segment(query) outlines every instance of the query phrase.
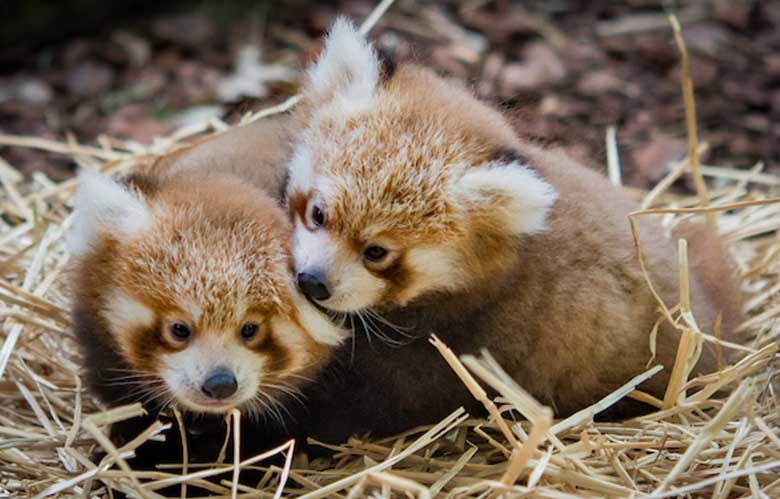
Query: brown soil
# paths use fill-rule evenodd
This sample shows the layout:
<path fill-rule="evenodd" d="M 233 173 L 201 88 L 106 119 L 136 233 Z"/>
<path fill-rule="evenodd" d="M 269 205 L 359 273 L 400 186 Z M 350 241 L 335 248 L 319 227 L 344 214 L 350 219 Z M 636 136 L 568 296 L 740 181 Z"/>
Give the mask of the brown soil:
<path fill-rule="evenodd" d="M 685 154 L 684 114 L 679 81 L 679 57 L 663 9 L 648 0 L 527 2 L 493 1 L 397 1 L 372 33 L 375 43 L 401 60 L 414 59 L 466 80 L 485 98 L 499 102 L 515 116 L 519 129 L 540 141 L 566 146 L 573 155 L 600 168 L 604 163 L 605 130 L 608 125 L 617 126 L 624 180 L 633 185 L 645 188 L 665 173 L 664 165 Z M 234 72 L 237 50 L 247 44 L 261 48 L 263 63 L 276 62 L 298 70 L 318 51 L 321 35 L 339 11 L 360 20 L 372 9 L 373 1 L 335 2 L 300 1 L 254 7 L 246 10 L 197 6 L 106 27 L 101 26 L 49 46 L 35 47 L 18 44 L 0 52 L 0 132 L 60 138 L 70 133 L 82 142 L 94 142 L 99 134 L 146 142 L 171 130 L 196 111 L 211 112 L 233 121 L 242 111 L 269 106 L 295 91 L 295 83 L 269 81 L 263 98 L 220 95 L 218 89 L 224 78 Z M 778 171 L 780 148 L 780 2 L 756 2 L 745 0 L 680 1 L 678 11 L 691 55 L 701 138 L 712 145 L 704 162 L 747 168 L 762 159 L 770 171 Z M 27 149 L 1 149 L 1 157 L 26 173 L 41 169 L 54 178 L 70 176 L 76 166 L 66 160 Z"/>

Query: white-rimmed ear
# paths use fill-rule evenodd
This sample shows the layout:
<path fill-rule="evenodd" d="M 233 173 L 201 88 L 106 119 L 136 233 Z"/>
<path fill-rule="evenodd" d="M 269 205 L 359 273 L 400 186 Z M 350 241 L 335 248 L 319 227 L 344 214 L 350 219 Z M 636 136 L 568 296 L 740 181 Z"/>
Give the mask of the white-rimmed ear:
<path fill-rule="evenodd" d="M 513 235 L 529 234 L 545 230 L 547 214 L 557 198 L 557 193 L 553 187 L 530 169 L 516 161 L 510 163 L 492 162 L 467 169 L 465 174 L 456 182 L 454 187 L 456 199 L 473 215 L 491 223 L 498 223 L 502 225 L 502 229 Z"/>
<path fill-rule="evenodd" d="M 140 231 L 150 223 L 150 214 L 146 204 L 142 198 L 106 176 L 95 171 L 86 171 L 79 176 L 79 186 L 75 195 L 74 206 L 75 212 L 72 226 L 67 236 L 68 250 L 74 255 L 81 255 L 91 248 L 101 233 L 110 232 L 125 235 L 131 235 Z"/>
<path fill-rule="evenodd" d="M 314 65 L 308 70 L 309 80 L 308 93 L 316 98 L 336 99 L 344 103 L 351 103 L 358 106 L 372 99 L 379 80 L 380 62 L 372 46 L 350 21 L 344 17 L 338 17 L 333 25 L 327 37 L 323 51 Z"/>
<path fill-rule="evenodd" d="M 291 294 L 294 306 L 298 314 L 298 319 L 301 325 L 318 343 L 331 346 L 338 346 L 349 336 L 349 332 L 345 329 L 334 324 L 333 321 L 304 298 L 297 290 L 293 290 Z"/>

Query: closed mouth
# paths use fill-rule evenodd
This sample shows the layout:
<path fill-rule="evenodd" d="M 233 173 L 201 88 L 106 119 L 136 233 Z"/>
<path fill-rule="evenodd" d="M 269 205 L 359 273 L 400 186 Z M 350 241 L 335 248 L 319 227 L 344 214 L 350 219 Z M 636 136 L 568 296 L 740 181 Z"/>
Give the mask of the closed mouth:
<path fill-rule="evenodd" d="M 314 307 L 334 321 L 338 319 L 343 313 L 325 307 L 305 293 L 301 293 L 309 303 L 311 303 Z"/>
<path fill-rule="evenodd" d="M 202 398 L 188 398 L 182 400 L 184 406 L 188 407 L 191 411 L 212 412 L 226 412 L 233 408 L 239 407 L 243 402 L 242 400 L 238 400 L 234 397 L 230 397 L 221 400 Z"/>

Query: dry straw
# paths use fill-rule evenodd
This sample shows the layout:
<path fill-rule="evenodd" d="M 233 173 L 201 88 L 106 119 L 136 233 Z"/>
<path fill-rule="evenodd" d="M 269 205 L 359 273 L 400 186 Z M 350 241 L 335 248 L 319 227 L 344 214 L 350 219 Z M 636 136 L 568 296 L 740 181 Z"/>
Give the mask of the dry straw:
<path fill-rule="evenodd" d="M 744 287 L 753 296 L 746 305 L 748 318 L 741 328 L 748 339 L 743 346 L 721 343 L 715 331 L 701 331 L 689 306 L 686 243 L 680 243 L 680 304 L 659 302 L 659 319 L 672 321 L 680 331 L 680 346 L 666 395 L 661 401 L 635 388 L 660 369 L 653 366 L 598 403 L 560 421 L 508 377 L 488 354 L 458 359 L 437 339 L 431 340 L 491 416 L 486 420 L 471 419 L 460 409 L 438 424 L 379 441 L 352 440 L 332 448 L 334 457 L 320 461 L 293 460 L 293 441 L 233 465 L 198 466 L 194 463 L 148 471 L 132 470 L 127 461 L 140 444 L 171 428 L 157 422 L 136 439 L 117 449 L 106 437 L 108 424 L 140 413 L 137 404 L 102 412 L 80 382 L 80 359 L 70 327 L 64 272 L 68 259 L 62 238 L 69 225 L 74 181 L 56 184 L 39 172 L 27 181 L 5 162 L 0 160 L 0 269 L 0 311 L 2 322 L 0 355 L 0 497 L 81 498 L 110 496 L 108 485 L 133 497 L 158 498 L 163 487 L 180 483 L 213 497 L 307 498 L 404 497 L 502 497 L 581 498 L 746 497 L 769 498 L 780 496 L 780 415 L 776 377 L 778 366 L 778 318 L 780 314 L 780 204 L 773 200 L 780 178 L 763 172 L 761 164 L 749 172 L 711 166 L 701 168 L 699 173 L 715 179 L 713 190 L 690 197 L 673 196 L 668 190 L 673 180 L 685 174 L 699 159 L 690 157 L 671 167 L 669 176 L 646 196 L 642 211 L 632 214 L 628 222 L 637 235 L 636 218 L 653 216 L 670 229 L 683 220 L 708 214 L 728 241 Z M 41 149 L 70 157 L 82 167 L 118 173 L 127 171 L 150 156 L 174 148 L 197 135 L 216 133 L 229 127 L 216 119 L 203 126 L 182 130 L 147 147 L 102 138 L 94 148 L 70 140 L 59 142 L 30 137 L 0 135 L 0 144 Z M 689 379 L 690 367 L 703 343 L 742 350 L 745 358 L 715 374 Z M 625 396 L 655 404 L 657 412 L 625 422 L 594 422 L 594 417 Z M 250 467 L 264 471 L 263 479 L 252 486 L 239 483 L 240 471 Z M 286 456 L 284 467 L 265 465 L 266 458 L 281 453 Z M 288 109 L 295 101 L 247 118 L 258 119 Z M 619 181 L 617 154 L 609 159 L 613 181 Z M 232 432 L 241 432 L 239 414 L 229 417 Z M 233 478 L 216 483 L 207 479 L 226 472 Z M 483 387 L 490 387 L 500 396 L 491 401 Z M 98 449 L 106 451 L 101 462 L 91 461 Z M 699 155 L 707 145 L 692 143 L 692 151 Z"/>

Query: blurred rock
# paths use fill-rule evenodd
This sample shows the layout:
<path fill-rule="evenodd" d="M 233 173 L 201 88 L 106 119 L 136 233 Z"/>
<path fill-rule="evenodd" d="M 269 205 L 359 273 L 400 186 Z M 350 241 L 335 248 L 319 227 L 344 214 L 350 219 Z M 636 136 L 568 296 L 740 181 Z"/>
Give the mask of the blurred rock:
<path fill-rule="evenodd" d="M 770 106 L 772 111 L 775 116 L 780 116 L 780 89 L 779 89 L 772 92 L 770 98 Z"/>
<path fill-rule="evenodd" d="M 73 95 L 77 97 L 88 97 L 95 96 L 107 90 L 111 85 L 114 79 L 114 73 L 107 65 L 92 61 L 88 61 L 78 65 L 68 73 L 66 80 L 67 89 Z"/>
<path fill-rule="evenodd" d="M 713 2 L 714 12 L 716 18 L 736 28 L 744 30 L 748 28 L 752 11 L 756 6 L 757 2 L 741 0 L 716 0 Z"/>
<path fill-rule="evenodd" d="M 447 72 L 452 75 L 456 75 L 461 77 L 465 77 L 467 73 L 466 64 L 457 58 L 447 46 L 435 46 L 431 52 L 431 59 L 434 67 L 441 71 Z"/>
<path fill-rule="evenodd" d="M 152 24 L 153 33 L 160 39 L 189 47 L 197 47 L 208 43 L 215 38 L 215 28 L 212 21 L 204 11 L 195 11 L 155 20 Z"/>
<path fill-rule="evenodd" d="M 521 6 L 514 5 L 511 12 L 478 10 L 474 9 L 469 10 L 464 13 L 463 20 L 466 25 L 484 34 L 491 43 L 498 44 L 508 41 L 511 37 L 524 34 L 529 35 L 539 32 L 539 22 L 531 17 Z"/>
<path fill-rule="evenodd" d="M 487 56 L 483 65 L 481 77 L 477 87 L 478 94 L 483 97 L 489 97 L 493 95 L 496 83 L 502 69 L 505 63 L 505 57 L 499 52 L 493 52 Z"/>
<path fill-rule="evenodd" d="M 242 97 L 250 97 L 261 98 L 268 95 L 268 89 L 265 83 L 274 82 L 293 82 L 298 75 L 287 66 L 271 64 L 265 64 L 261 62 L 261 52 L 259 48 L 253 45 L 244 45 L 237 54 L 235 71 L 221 80 L 217 87 L 217 94 L 223 102 L 235 101 Z"/>
<path fill-rule="evenodd" d="M 719 68 L 711 59 L 692 55 L 690 59 L 690 67 L 691 77 L 695 89 L 707 87 L 717 82 L 717 78 L 719 73 Z M 669 77 L 671 81 L 679 82 L 682 74 L 680 65 L 678 65 L 673 67 L 669 73 Z"/>
<path fill-rule="evenodd" d="M 558 55 L 545 42 L 535 42 L 527 45 L 524 50 L 524 58 L 522 62 L 506 64 L 500 78 L 501 93 L 508 96 L 517 91 L 524 91 L 536 89 L 544 85 L 554 85 L 564 80 L 567 75 L 566 69 Z"/>
<path fill-rule="evenodd" d="M 218 118 L 224 114 L 224 108 L 221 106 L 205 106 L 197 106 L 183 110 L 182 112 L 177 114 L 173 121 L 176 128 L 181 128 L 193 125 L 197 125 L 209 121 L 214 118 Z"/>
<path fill-rule="evenodd" d="M 39 78 L 25 77 L 14 78 L 2 81 L 0 81 L 0 102 L 11 100 L 16 100 L 23 104 L 39 105 L 49 103 L 53 96 L 53 92 L 49 84 Z"/>
<path fill-rule="evenodd" d="M 724 95 L 736 101 L 744 102 L 751 106 L 763 106 L 768 103 L 769 95 L 763 89 L 760 81 L 753 78 L 747 79 L 746 77 L 730 79 L 722 83 L 722 87 Z"/>
<path fill-rule="evenodd" d="M 336 19 L 338 13 L 337 9 L 332 6 L 318 2 L 313 4 L 310 12 L 306 19 L 309 28 L 316 33 L 323 33 L 327 31 Z"/>
<path fill-rule="evenodd" d="M 134 140 L 139 142 L 150 143 L 155 138 L 167 132 L 172 126 L 152 119 L 150 114 L 141 104 L 130 104 L 120 109 L 112 115 L 108 122 L 107 133 L 114 136 L 124 139 Z"/>
<path fill-rule="evenodd" d="M 668 135 L 661 132 L 656 132 L 641 146 L 633 150 L 631 154 L 636 167 L 628 180 L 632 185 L 650 185 L 659 180 L 667 173 L 670 164 L 683 158 L 687 151 L 687 144 L 685 140 Z"/>
<path fill-rule="evenodd" d="M 768 74 L 773 77 L 780 77 L 780 54 L 772 53 L 765 56 L 764 61 L 764 67 Z"/>
<path fill-rule="evenodd" d="M 597 70 L 583 75 L 577 85 L 577 90 L 584 95 L 593 96 L 597 96 L 609 92 L 622 92 L 628 85 L 607 70 Z"/>
<path fill-rule="evenodd" d="M 120 46 L 126 54 L 130 64 L 137 67 L 143 66 L 150 60 L 151 50 L 149 43 L 144 39 L 125 31 L 117 31 L 112 36 L 112 40 Z"/>
<path fill-rule="evenodd" d="M 721 47 L 729 43 L 731 39 L 731 35 L 728 30 L 715 23 L 697 23 L 692 25 L 683 27 L 683 36 L 687 47 L 690 52 L 705 54 L 712 57 L 716 55 Z"/>
<path fill-rule="evenodd" d="M 192 60 L 184 60 L 176 68 L 174 75 L 177 91 L 175 93 L 177 107 L 205 101 L 212 97 L 222 77 L 221 73 L 215 69 L 202 63 L 203 62 Z"/>

